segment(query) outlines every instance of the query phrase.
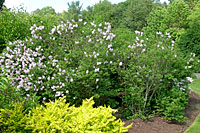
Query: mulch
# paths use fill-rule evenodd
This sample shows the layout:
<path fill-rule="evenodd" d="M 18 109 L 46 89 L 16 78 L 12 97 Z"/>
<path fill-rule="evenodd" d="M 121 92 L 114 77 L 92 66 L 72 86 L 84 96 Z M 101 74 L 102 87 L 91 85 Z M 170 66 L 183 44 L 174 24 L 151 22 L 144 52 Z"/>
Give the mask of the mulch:
<path fill-rule="evenodd" d="M 143 121 L 142 119 L 138 119 L 140 118 L 130 121 L 132 120 L 125 120 L 125 125 L 128 125 L 133 122 L 133 125 L 131 129 L 129 129 L 128 133 L 184 133 L 184 132 L 194 121 L 200 112 L 200 95 L 196 94 L 195 92 L 191 92 L 189 102 L 189 104 L 186 110 L 185 111 L 185 116 L 189 118 L 188 119 L 186 122 L 179 123 L 175 123 L 169 122 L 160 117 L 155 117 L 152 119 L 148 121 Z M 200 133 L 200 131 L 198 132 Z"/>

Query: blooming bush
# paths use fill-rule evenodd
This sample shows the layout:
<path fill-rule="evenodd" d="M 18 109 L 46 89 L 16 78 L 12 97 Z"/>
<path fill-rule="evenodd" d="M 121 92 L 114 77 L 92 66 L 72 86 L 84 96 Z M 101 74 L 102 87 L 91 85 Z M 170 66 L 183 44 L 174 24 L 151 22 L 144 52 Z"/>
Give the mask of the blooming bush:
<path fill-rule="evenodd" d="M 167 32 L 165 36 L 162 33 L 158 32 L 155 39 L 149 39 L 143 36 L 143 33 L 136 31 L 136 40 L 132 43 L 134 44 L 116 45 L 121 47 L 115 49 L 118 51 L 116 58 L 121 61 L 118 68 L 116 70 L 119 76 L 121 83 L 124 86 L 121 90 L 121 95 L 123 99 L 123 105 L 125 109 L 124 115 L 132 118 L 146 114 L 151 111 L 156 110 L 156 112 L 162 115 L 169 120 L 173 119 L 180 121 L 185 120 L 183 112 L 187 105 L 189 88 L 188 85 L 191 80 L 190 76 L 193 70 L 194 65 L 191 61 L 184 58 L 182 54 L 174 45 L 174 41 L 169 38 L 171 37 Z M 162 102 L 165 97 L 167 98 L 166 103 Z M 166 108 L 175 111 L 173 112 L 167 111 Z M 118 37 L 117 37 L 115 42 L 119 42 Z M 174 105 L 174 101 L 177 103 Z M 160 109 L 164 107 L 162 111 Z M 176 108 L 176 111 L 173 109 Z"/>
<path fill-rule="evenodd" d="M 41 102 L 43 102 L 49 99 L 53 100 L 58 97 L 66 96 L 67 102 L 78 105 L 81 104 L 82 99 L 94 96 L 96 105 L 108 104 L 115 108 L 120 106 L 126 117 L 147 114 L 153 110 L 159 111 L 162 96 L 167 96 L 169 91 L 171 96 L 178 92 L 186 103 L 188 95 L 188 82 L 186 78 L 190 76 L 193 69 L 187 65 L 187 61 L 176 48 L 168 33 L 164 35 L 158 31 L 156 38 L 152 39 L 144 37 L 142 32 L 137 31 L 133 36 L 128 30 L 127 32 L 115 31 L 116 35 L 111 32 L 111 26 L 109 23 L 83 22 L 81 18 L 78 22 L 72 21 L 62 22 L 58 25 L 54 26 L 51 31 L 45 30 L 45 26 L 41 25 L 40 26 L 34 25 L 30 28 L 32 37 L 28 38 L 23 41 L 17 41 L 10 43 L 0 58 L 0 63 L 3 67 L 2 72 L 9 77 L 13 77 L 12 85 L 16 85 L 21 94 L 29 98 L 35 96 L 39 97 Z M 183 104 L 179 111 L 183 111 L 187 104 Z M 171 104 L 165 106 L 171 107 Z M 176 117 L 178 119 L 183 117 Z M 126 34 L 128 35 L 126 40 Z M 176 91 L 170 91 L 174 89 Z M 162 114 L 166 116 L 164 112 Z"/>
<path fill-rule="evenodd" d="M 112 40 L 114 36 L 110 31 L 111 27 L 109 23 L 105 23 L 105 28 L 100 24 L 97 26 L 94 22 L 86 25 L 86 22 L 74 23 L 68 22 L 67 24 L 61 23 L 60 25 L 56 26 L 48 33 L 43 33 L 44 26 L 38 26 L 34 25 L 30 28 L 32 36 L 30 39 L 23 41 L 17 41 L 9 45 L 4 53 L 2 54 L 0 63 L 5 66 L 4 67 L 1 72 L 5 72 L 7 76 L 16 78 L 12 83 L 13 85 L 17 84 L 17 88 L 21 90 L 27 97 L 36 93 L 44 100 L 49 98 L 53 99 L 56 97 L 66 95 L 69 101 L 73 103 L 74 101 L 80 104 L 82 98 L 89 97 L 94 95 L 97 98 L 101 97 L 105 103 L 107 97 L 110 96 L 116 95 L 117 90 L 113 88 L 114 84 L 110 79 L 110 75 L 109 71 L 112 64 L 111 57 L 113 49 L 112 48 Z M 42 44 L 39 47 L 38 44 Z M 80 24 L 81 28 L 78 27 Z"/>

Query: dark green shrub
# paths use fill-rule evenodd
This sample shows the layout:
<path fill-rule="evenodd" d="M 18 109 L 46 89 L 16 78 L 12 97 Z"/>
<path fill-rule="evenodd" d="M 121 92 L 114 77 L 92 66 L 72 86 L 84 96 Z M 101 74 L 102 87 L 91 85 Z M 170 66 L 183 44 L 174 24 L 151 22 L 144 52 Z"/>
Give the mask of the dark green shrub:
<path fill-rule="evenodd" d="M 200 54 L 200 32 L 199 34 L 200 26 L 200 19 L 199 21 L 200 14 L 199 16 L 200 12 L 200 4 L 196 4 L 194 9 L 192 10 L 195 10 L 191 13 L 190 17 L 189 15 L 187 19 L 189 22 L 189 26 L 180 36 L 179 40 L 177 41 L 177 45 L 178 45 L 185 55 L 187 55 L 191 53 L 195 53 L 198 57 Z"/>
<path fill-rule="evenodd" d="M 184 116 L 184 112 L 183 112 L 188 104 L 187 100 L 188 101 L 189 100 L 188 93 L 186 93 L 182 91 L 176 91 L 180 88 L 173 87 L 175 88 L 169 90 L 163 89 L 159 90 L 156 97 L 155 101 L 156 103 L 154 107 L 156 109 L 157 113 L 164 117 L 167 120 L 175 120 L 180 122 L 188 119 Z"/>

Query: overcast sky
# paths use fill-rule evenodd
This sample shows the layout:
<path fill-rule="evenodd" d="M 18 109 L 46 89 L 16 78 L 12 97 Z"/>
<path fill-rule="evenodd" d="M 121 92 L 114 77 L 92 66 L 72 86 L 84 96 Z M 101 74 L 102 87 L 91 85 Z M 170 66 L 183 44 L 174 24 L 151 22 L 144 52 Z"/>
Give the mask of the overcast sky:
<path fill-rule="evenodd" d="M 75 0 L 5 0 L 4 6 L 5 4 L 7 8 L 19 7 L 21 5 L 25 8 L 27 12 L 31 12 L 39 8 L 40 9 L 46 6 L 52 6 L 56 11 L 57 12 L 62 12 L 63 10 L 67 10 L 67 3 L 73 1 L 77 1 Z M 90 6 L 94 5 L 94 4 L 99 2 L 99 0 L 79 0 L 82 5 L 83 3 L 83 9 L 86 9 L 87 6 L 92 5 Z M 112 4 L 117 3 L 118 3 L 126 0 L 109 0 Z M 166 1 L 168 0 L 159 0 L 162 2 Z"/>

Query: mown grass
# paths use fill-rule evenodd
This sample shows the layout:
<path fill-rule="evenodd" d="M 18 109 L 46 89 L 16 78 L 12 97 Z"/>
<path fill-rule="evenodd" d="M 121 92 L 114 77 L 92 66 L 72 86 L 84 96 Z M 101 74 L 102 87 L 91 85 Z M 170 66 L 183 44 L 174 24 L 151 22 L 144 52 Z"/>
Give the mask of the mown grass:
<path fill-rule="evenodd" d="M 193 123 L 185 132 L 186 133 L 200 133 L 200 114 L 199 114 Z M 198 93 L 200 96 L 200 79 L 196 79 L 193 81 L 194 82 L 190 84 L 190 86 L 194 92 Z"/>
<path fill-rule="evenodd" d="M 200 95 L 200 79 L 194 79 L 194 80 L 190 85 L 190 86 L 194 92 L 195 92 Z"/>

